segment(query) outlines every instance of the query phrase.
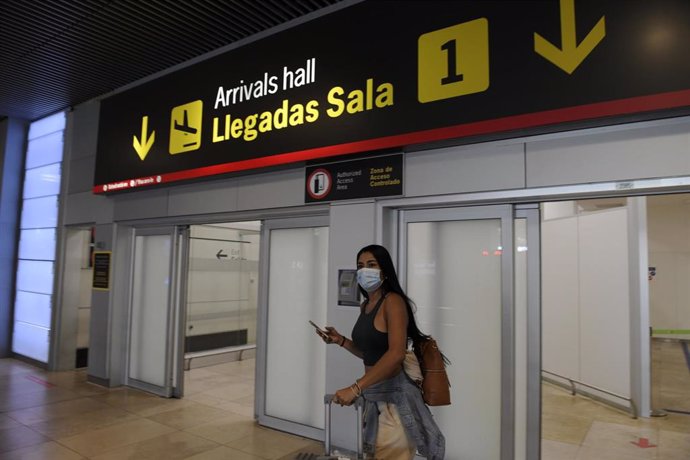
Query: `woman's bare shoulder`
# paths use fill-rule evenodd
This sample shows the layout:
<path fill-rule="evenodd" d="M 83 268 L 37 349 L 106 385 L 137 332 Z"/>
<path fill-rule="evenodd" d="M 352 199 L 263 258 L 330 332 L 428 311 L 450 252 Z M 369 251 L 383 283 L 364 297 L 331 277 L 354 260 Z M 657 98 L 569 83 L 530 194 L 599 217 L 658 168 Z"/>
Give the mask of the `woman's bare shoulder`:
<path fill-rule="evenodd" d="M 387 294 L 385 301 L 386 309 L 390 311 L 395 311 L 406 312 L 406 305 L 405 301 L 402 296 L 395 292 L 391 292 Z"/>

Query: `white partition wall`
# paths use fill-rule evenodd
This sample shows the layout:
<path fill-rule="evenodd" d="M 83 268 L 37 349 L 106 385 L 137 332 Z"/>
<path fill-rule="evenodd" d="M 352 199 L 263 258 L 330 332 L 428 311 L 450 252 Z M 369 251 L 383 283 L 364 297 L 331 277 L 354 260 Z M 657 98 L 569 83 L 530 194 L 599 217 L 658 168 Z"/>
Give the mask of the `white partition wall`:
<path fill-rule="evenodd" d="M 323 397 L 325 393 L 325 363 L 326 347 L 309 324 L 309 319 L 320 325 L 326 325 L 328 254 L 328 226 L 312 226 L 294 227 L 288 223 L 279 223 L 277 228 L 267 221 L 263 238 L 267 240 L 268 253 L 266 319 L 265 362 L 263 366 L 265 386 L 263 397 L 259 404 L 263 409 L 260 413 L 260 421 L 264 424 L 280 428 L 284 422 L 292 426 L 291 430 L 313 436 L 324 427 L 323 410 Z"/>
<path fill-rule="evenodd" d="M 625 397 L 631 397 L 630 291 L 627 207 L 618 208 L 583 213 L 573 216 L 544 221 L 542 225 L 543 369 L 547 371 L 613 392 Z M 624 401 L 601 393 L 602 398 L 611 398 L 616 403 L 626 405 Z"/>
<path fill-rule="evenodd" d="M 542 222 L 542 315 L 543 369 L 567 377 L 580 376 L 580 340 L 578 262 L 578 246 L 577 217 L 569 217 Z"/>

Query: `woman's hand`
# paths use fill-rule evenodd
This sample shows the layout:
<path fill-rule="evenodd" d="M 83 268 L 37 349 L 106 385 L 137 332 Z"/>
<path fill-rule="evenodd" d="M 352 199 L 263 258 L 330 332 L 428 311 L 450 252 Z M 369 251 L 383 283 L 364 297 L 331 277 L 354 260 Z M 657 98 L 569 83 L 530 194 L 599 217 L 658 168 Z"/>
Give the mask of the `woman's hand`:
<path fill-rule="evenodd" d="M 333 402 L 342 406 L 350 406 L 356 400 L 357 396 L 354 389 L 350 386 L 351 387 L 346 387 L 339 390 L 334 394 Z"/>
<path fill-rule="evenodd" d="M 326 326 L 326 334 L 320 333 L 322 332 L 317 331 L 317 333 L 322 339 L 326 344 L 335 343 L 340 344 L 343 340 L 343 336 L 334 328 L 330 326 Z"/>

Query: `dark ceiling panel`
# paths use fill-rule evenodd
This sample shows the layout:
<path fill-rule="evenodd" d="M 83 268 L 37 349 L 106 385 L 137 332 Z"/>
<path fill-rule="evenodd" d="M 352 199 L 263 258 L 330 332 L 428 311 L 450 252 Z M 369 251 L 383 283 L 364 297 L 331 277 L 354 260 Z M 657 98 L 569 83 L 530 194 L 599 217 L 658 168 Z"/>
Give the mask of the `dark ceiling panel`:
<path fill-rule="evenodd" d="M 34 120 L 108 93 L 116 89 L 247 37 L 334 4 L 341 0 L 28 0 L 1 0 L 0 6 L 0 118 L 11 117 Z"/>

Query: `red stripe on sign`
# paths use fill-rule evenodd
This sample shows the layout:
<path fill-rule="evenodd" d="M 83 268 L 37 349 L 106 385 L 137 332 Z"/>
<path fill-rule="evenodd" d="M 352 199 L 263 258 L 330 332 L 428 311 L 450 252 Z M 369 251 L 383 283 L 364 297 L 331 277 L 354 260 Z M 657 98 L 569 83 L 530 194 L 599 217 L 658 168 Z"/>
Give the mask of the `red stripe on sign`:
<path fill-rule="evenodd" d="M 118 183 L 97 185 L 92 188 L 94 193 L 141 187 L 254 169 L 355 153 L 427 142 L 507 131 L 612 116 L 647 112 L 657 110 L 690 106 L 690 90 L 679 91 L 591 104 L 513 116 L 434 129 L 299 151 L 175 172 L 160 175 L 160 180 L 151 180 L 151 178 L 140 178 L 142 183 L 138 185 L 129 185 L 130 179 L 124 179 Z"/>
<path fill-rule="evenodd" d="M 55 385 L 49 382 L 38 377 L 31 375 L 27 375 L 29 376 L 25 376 L 25 378 L 39 384 L 49 388 L 55 386 Z"/>

